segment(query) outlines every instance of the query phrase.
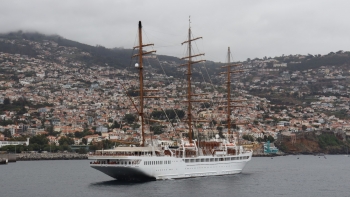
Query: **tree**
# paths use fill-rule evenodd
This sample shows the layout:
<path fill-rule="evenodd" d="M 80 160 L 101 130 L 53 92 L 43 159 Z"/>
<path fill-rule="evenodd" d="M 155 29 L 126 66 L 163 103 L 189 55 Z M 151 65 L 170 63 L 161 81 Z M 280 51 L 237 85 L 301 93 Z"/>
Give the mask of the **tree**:
<path fill-rule="evenodd" d="M 153 124 L 155 125 L 151 125 L 150 128 L 150 130 L 154 132 L 155 135 L 158 135 L 164 132 L 164 131 L 161 125 Z"/>
<path fill-rule="evenodd" d="M 201 103 L 201 108 L 207 108 L 211 107 L 211 104 L 207 102 L 203 103 Z"/>
<path fill-rule="evenodd" d="M 304 132 L 307 128 L 307 126 L 306 125 L 302 125 L 302 129 Z"/>
<path fill-rule="evenodd" d="M 12 136 L 10 130 L 9 129 L 5 129 L 4 134 L 3 132 L 4 136 L 5 137 L 10 138 Z"/>
<path fill-rule="evenodd" d="M 271 142 L 271 143 L 275 141 L 275 140 L 270 134 L 267 138 L 267 140 Z"/>
<path fill-rule="evenodd" d="M 243 135 L 242 138 L 249 141 L 254 142 L 254 137 L 250 135 Z"/>
<path fill-rule="evenodd" d="M 85 148 L 81 147 L 80 149 L 79 147 L 78 153 L 81 154 L 86 154 L 87 152 L 87 150 Z"/>
<path fill-rule="evenodd" d="M 220 138 L 225 138 L 225 136 L 223 134 L 222 129 L 221 131 L 220 129 L 218 134 Z"/>
<path fill-rule="evenodd" d="M 132 114 L 127 114 L 125 115 L 123 120 L 127 122 L 129 124 L 133 123 L 136 119 L 136 116 Z"/>
<path fill-rule="evenodd" d="M 42 146 L 48 144 L 49 140 L 45 137 L 47 136 L 41 135 L 38 135 L 31 137 L 29 141 L 31 145 L 32 144 L 36 144 Z"/>
<path fill-rule="evenodd" d="M 61 137 L 61 139 L 59 139 L 59 144 L 62 145 L 67 144 L 65 145 L 70 145 L 74 144 L 74 140 L 72 138 L 66 137 Z"/>
<path fill-rule="evenodd" d="M 114 128 L 120 128 L 121 126 L 121 124 L 120 124 L 116 121 L 115 120 L 111 128 L 113 129 Z"/>
<path fill-rule="evenodd" d="M 82 143 L 86 145 L 87 145 L 88 142 L 86 138 L 82 138 Z"/>
<path fill-rule="evenodd" d="M 10 103 L 10 99 L 9 98 L 5 98 L 3 102 L 5 106 L 6 105 L 9 105 Z"/>

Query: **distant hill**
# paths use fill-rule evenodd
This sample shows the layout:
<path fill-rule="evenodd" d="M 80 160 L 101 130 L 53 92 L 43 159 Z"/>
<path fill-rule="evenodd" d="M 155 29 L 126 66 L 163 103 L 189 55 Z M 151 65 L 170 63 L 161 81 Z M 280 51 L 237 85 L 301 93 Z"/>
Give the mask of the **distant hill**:
<path fill-rule="evenodd" d="M 42 43 L 46 41 L 54 41 L 58 46 L 73 47 L 82 52 L 85 52 L 91 55 L 71 55 L 72 60 L 81 62 L 87 67 L 96 65 L 103 66 L 109 66 L 121 69 L 130 68 L 138 60 L 130 58 L 138 51 L 131 49 L 115 48 L 111 49 L 101 46 L 93 46 L 66 39 L 58 35 L 46 35 L 35 32 L 25 32 L 19 31 L 0 35 L 0 40 L 15 40 L 19 43 L 5 42 L 0 42 L 0 51 L 2 52 L 27 55 L 33 57 L 37 57 L 39 52 L 33 45 L 21 44 L 21 41 L 28 40 Z M 309 54 L 305 55 L 292 55 L 269 58 L 265 57 L 260 59 L 256 58 L 251 61 L 248 57 L 247 61 L 241 62 L 249 68 L 249 72 L 238 77 L 236 82 L 240 81 L 249 84 L 251 83 L 253 78 L 262 75 L 262 82 L 268 79 L 272 79 L 276 80 L 280 74 L 287 71 L 290 73 L 297 70 L 301 71 L 311 69 L 318 69 L 324 66 L 334 66 L 346 70 L 350 70 L 350 52 L 339 51 L 331 52 L 326 55 L 313 55 Z M 176 57 L 168 56 L 157 54 L 157 59 L 149 58 L 144 61 L 146 66 L 152 65 L 152 73 L 165 73 L 176 78 L 185 78 L 184 70 L 178 65 L 186 62 Z M 192 76 L 193 80 L 202 81 L 204 77 L 206 82 L 209 82 L 208 75 L 210 76 L 211 80 L 214 84 L 223 84 L 225 79 L 219 73 L 224 71 L 221 67 L 225 64 L 206 60 L 205 67 L 198 65 L 194 65 Z M 279 67 L 278 73 L 263 75 L 257 69 L 264 68 L 272 68 L 276 64 L 287 63 L 287 67 Z M 259 96 L 270 98 L 264 90 Z M 309 89 L 314 89 L 315 84 L 309 84 Z M 57 61 L 57 57 L 53 56 L 51 61 Z M 159 66 L 159 61 L 162 61 L 162 67 Z M 319 79 L 318 83 L 323 82 L 323 79 Z M 248 85 L 243 87 L 249 89 Z M 278 95 L 278 100 L 281 100 Z M 51 58 L 47 56 L 45 58 Z"/>
<path fill-rule="evenodd" d="M 37 42 L 53 41 L 59 45 L 57 46 L 74 47 L 82 51 L 91 54 L 91 56 L 77 56 L 76 60 L 84 62 L 87 66 L 96 65 L 105 66 L 107 65 L 121 69 L 130 67 L 132 63 L 133 63 L 137 60 L 131 61 L 131 56 L 137 52 L 132 49 L 115 48 L 111 49 L 100 46 L 93 46 L 66 39 L 58 35 L 47 35 L 35 32 L 25 32 L 19 31 L 5 34 L 0 34 L 0 39 L 9 40 L 15 40 L 20 41 L 24 39 Z M 184 61 L 176 57 L 157 54 L 157 60 L 151 58 L 144 62 L 146 62 L 152 65 L 156 65 L 159 64 L 158 61 L 169 62 L 169 66 L 164 66 L 164 69 L 167 74 L 176 77 L 183 77 L 184 73 L 176 71 L 179 70 L 172 65 L 176 64 L 176 65 L 184 63 Z M 39 54 L 30 46 L 26 45 L 22 45 L 0 42 L 0 51 L 8 53 L 17 54 L 27 55 L 33 57 L 37 56 Z M 217 68 L 219 68 L 216 63 L 211 61 L 207 61 L 206 66 L 210 75 L 216 72 Z M 163 71 L 159 66 L 155 66 L 156 71 L 155 72 L 159 73 L 163 73 Z M 203 77 L 194 73 L 194 79 Z"/>

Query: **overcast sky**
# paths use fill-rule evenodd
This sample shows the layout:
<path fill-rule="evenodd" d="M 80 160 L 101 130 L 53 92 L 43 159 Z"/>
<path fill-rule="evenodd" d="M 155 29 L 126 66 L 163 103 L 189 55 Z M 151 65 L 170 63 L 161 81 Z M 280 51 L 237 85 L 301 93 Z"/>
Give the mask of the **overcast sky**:
<path fill-rule="evenodd" d="M 205 59 L 216 61 L 226 62 L 227 47 L 231 47 L 232 56 L 235 61 L 244 60 L 248 58 L 276 56 L 294 54 L 324 54 L 341 50 L 348 51 L 350 47 L 350 1 L 344 0 L 253 0 L 133 0 L 0 0 L 0 33 L 20 30 L 27 31 L 35 31 L 47 34 L 57 34 L 68 39 L 91 45 L 100 45 L 110 48 L 117 47 L 132 48 L 136 41 L 138 20 L 142 21 L 144 29 L 144 43 L 149 42 L 154 43 L 158 54 L 180 57 L 184 55 L 185 49 L 180 43 L 186 40 L 188 28 L 188 19 L 190 15 L 193 35 L 203 37 L 195 46 L 201 52 L 206 54 Z"/>

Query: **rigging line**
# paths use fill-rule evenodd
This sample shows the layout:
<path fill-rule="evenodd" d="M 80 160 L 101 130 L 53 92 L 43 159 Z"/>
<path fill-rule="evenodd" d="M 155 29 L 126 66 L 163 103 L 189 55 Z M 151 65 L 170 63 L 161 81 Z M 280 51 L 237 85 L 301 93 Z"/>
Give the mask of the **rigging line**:
<path fill-rule="evenodd" d="M 205 78 L 202 71 L 201 67 L 199 68 L 200 70 L 200 72 L 203 79 L 204 82 L 205 80 L 205 87 L 208 87 L 206 82 L 205 79 Z M 213 97 L 209 100 L 211 101 L 209 102 L 212 107 L 214 104 Z M 206 66 L 205 62 L 204 64 L 203 62 L 203 66 L 207 72 Z M 208 110 L 206 111 L 209 111 L 209 106 L 207 109 L 204 103 L 204 107 Z M 208 76 L 209 80 L 211 80 L 210 77 L 211 76 Z M 213 118 L 211 121 L 213 122 Z"/>
<path fill-rule="evenodd" d="M 159 36 L 152 36 L 156 39 L 153 40 L 158 40 L 162 42 L 163 43 L 165 43 L 168 44 L 164 46 L 170 45 L 168 46 L 177 46 L 179 45 L 178 42 L 168 42 L 168 40 L 160 39 Z M 143 32 L 148 41 L 150 40 L 150 39 L 147 32 L 143 29 Z M 161 45 L 160 47 L 162 47 Z M 158 45 L 157 46 L 158 48 Z"/>
<path fill-rule="evenodd" d="M 172 124 L 167 114 L 166 113 L 163 108 L 161 108 L 166 117 L 169 122 L 169 124 L 170 122 L 174 130 L 172 131 L 175 131 L 175 129 Z"/>
<path fill-rule="evenodd" d="M 183 37 L 183 35 L 177 34 L 165 33 L 162 31 L 157 31 L 150 29 L 142 28 L 144 29 L 148 31 L 148 32 L 152 32 L 161 33 L 161 34 L 174 36 Z"/>
<path fill-rule="evenodd" d="M 162 48 L 171 47 L 178 46 L 178 44 L 172 44 L 170 45 L 165 45 L 161 46 L 157 45 L 158 46 L 153 48 Z"/>
<path fill-rule="evenodd" d="M 132 66 L 131 65 L 133 62 L 133 58 L 132 57 L 134 54 L 135 48 L 133 48 L 131 52 L 130 59 L 130 63 L 126 69 L 128 69 L 126 70 L 130 69 L 130 71 Z M 138 35 L 136 33 L 134 41 L 134 45 L 132 46 L 136 46 L 136 42 L 137 42 Z"/>
<path fill-rule="evenodd" d="M 158 58 L 158 55 L 156 58 L 159 63 L 160 66 L 165 76 L 167 76 L 166 79 L 170 85 L 171 84 L 172 84 L 169 79 L 169 78 L 166 73 L 163 67 Z M 179 122 L 181 122 L 181 121 L 175 109 L 172 107 L 172 109 L 174 112 L 176 116 L 176 120 Z M 165 94 L 166 96 L 167 99 L 167 94 Z M 174 126 L 173 128 L 175 129 Z"/>
<path fill-rule="evenodd" d="M 167 76 L 163 67 L 160 63 L 160 62 L 157 56 L 156 57 L 156 58 L 163 71 L 164 75 Z M 178 115 L 172 106 L 172 109 L 174 112 L 177 118 L 179 119 Z M 168 120 L 171 124 L 175 132 L 175 129 L 169 118 L 167 117 Z M 165 77 L 168 81 L 169 84 L 171 84 L 171 83 L 168 77 Z M 145 60 L 149 63 L 149 64 L 152 68 L 152 65 L 150 64 L 148 59 Z M 167 95 L 167 94 L 162 93 L 164 94 L 166 98 L 168 98 Z M 163 108 L 161 108 L 164 113 L 167 114 L 165 113 Z"/>
<path fill-rule="evenodd" d="M 164 42 L 164 40 L 160 39 L 158 38 L 160 37 L 156 37 L 156 39 L 157 39 L 163 42 L 163 43 L 167 43 L 167 45 L 162 45 L 152 46 L 153 50 L 155 48 L 159 48 L 172 47 L 180 45 L 177 43 L 171 42 L 173 43 L 168 42 Z M 150 39 L 146 31 L 143 29 L 143 32 L 145 36 L 146 37 L 148 42 L 151 43 L 150 40 Z"/>

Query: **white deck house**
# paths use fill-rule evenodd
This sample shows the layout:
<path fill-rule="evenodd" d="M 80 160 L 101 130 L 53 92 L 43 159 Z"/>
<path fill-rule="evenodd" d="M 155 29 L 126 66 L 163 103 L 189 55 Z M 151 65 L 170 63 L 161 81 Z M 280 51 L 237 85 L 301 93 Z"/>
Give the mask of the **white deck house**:
<path fill-rule="evenodd" d="M 13 145 L 29 145 L 29 138 L 27 138 L 27 141 L 0 141 L 0 148 L 4 146 Z"/>

